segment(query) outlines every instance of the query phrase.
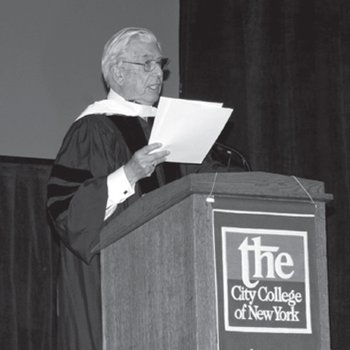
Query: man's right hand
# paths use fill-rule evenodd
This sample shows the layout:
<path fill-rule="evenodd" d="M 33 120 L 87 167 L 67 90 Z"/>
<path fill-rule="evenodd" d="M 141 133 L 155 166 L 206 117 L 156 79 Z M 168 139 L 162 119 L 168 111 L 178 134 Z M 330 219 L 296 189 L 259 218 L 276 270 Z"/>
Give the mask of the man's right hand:
<path fill-rule="evenodd" d="M 134 154 L 130 160 L 125 166 L 124 168 L 126 176 L 132 186 L 138 181 L 143 178 L 151 176 L 156 166 L 161 163 L 165 161 L 170 152 L 166 150 L 156 151 L 158 149 L 162 147 L 162 143 L 153 143 L 142 148 L 136 152 Z"/>

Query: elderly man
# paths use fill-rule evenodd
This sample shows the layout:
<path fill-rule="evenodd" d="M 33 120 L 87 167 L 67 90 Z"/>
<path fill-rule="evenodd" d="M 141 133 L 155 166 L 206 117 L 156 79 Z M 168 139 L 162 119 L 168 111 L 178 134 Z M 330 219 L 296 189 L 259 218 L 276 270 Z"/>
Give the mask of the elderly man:
<path fill-rule="evenodd" d="M 54 164 L 48 186 L 48 212 L 53 225 L 61 240 L 61 258 L 58 285 L 58 350 L 93 350 L 102 348 L 102 333 L 100 279 L 100 256 L 91 254 L 91 249 L 99 242 L 99 233 L 105 222 L 112 215 L 117 215 L 143 194 L 156 188 L 181 175 L 180 166 L 174 166 L 170 173 L 163 163 L 169 153 L 165 150 L 160 151 L 160 144 L 147 145 L 151 129 L 146 119 L 155 115 L 156 109 L 152 106 L 158 101 L 162 86 L 163 70 L 167 60 L 162 57 L 161 48 L 156 38 L 149 30 L 138 28 L 126 28 L 115 34 L 105 45 L 102 60 L 102 72 L 109 91 L 107 99 L 92 104 L 80 115 L 67 132 Z"/>

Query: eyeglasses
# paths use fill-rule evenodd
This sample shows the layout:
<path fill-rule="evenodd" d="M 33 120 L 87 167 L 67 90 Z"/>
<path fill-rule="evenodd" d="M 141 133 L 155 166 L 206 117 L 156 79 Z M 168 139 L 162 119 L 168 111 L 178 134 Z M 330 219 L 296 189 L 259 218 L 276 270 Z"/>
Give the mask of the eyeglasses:
<path fill-rule="evenodd" d="M 143 66 L 145 72 L 150 72 L 152 71 L 158 66 L 162 69 L 160 70 L 164 70 L 169 63 L 171 61 L 167 58 L 163 58 L 159 60 L 148 60 L 143 63 L 137 62 L 127 61 L 123 60 L 124 63 L 126 63 L 138 65 Z"/>

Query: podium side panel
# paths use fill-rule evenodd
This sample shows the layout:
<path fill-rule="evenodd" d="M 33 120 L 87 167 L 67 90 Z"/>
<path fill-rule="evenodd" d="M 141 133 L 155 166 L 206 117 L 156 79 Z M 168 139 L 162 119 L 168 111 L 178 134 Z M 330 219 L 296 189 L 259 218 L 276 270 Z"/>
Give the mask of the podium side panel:
<path fill-rule="evenodd" d="M 196 298 L 193 256 L 194 249 L 193 236 L 192 197 L 189 197 L 161 214 L 115 243 L 102 251 L 102 288 L 104 343 L 104 350 L 121 349 L 137 349 L 141 350 L 168 349 L 176 350 L 191 349 L 196 349 L 197 330 L 195 304 Z"/>
<path fill-rule="evenodd" d="M 323 203 L 317 202 L 315 223 L 317 236 L 316 238 L 316 242 L 317 270 L 317 276 L 319 296 L 320 329 L 321 331 L 321 350 L 329 350 L 330 348 L 329 310 L 328 289 L 327 259 L 327 251 L 326 249 L 327 245 L 325 221 L 325 204 Z"/>

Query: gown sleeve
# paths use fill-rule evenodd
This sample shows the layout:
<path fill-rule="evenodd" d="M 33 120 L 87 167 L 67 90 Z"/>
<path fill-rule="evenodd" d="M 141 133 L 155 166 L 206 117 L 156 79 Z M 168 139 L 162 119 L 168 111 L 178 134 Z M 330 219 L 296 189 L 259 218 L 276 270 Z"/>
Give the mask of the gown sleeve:
<path fill-rule="evenodd" d="M 105 121 L 103 116 L 87 116 L 73 124 L 63 141 L 61 148 L 54 163 L 48 185 L 48 199 L 47 203 L 49 216 L 57 232 L 65 245 L 76 255 L 87 263 L 92 259 L 91 249 L 99 242 L 99 234 L 104 222 L 108 194 L 107 185 L 107 175 L 118 168 L 118 149 L 116 145 L 116 135 Z"/>

